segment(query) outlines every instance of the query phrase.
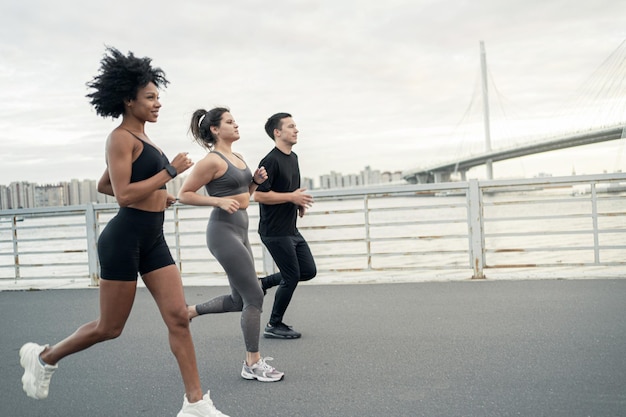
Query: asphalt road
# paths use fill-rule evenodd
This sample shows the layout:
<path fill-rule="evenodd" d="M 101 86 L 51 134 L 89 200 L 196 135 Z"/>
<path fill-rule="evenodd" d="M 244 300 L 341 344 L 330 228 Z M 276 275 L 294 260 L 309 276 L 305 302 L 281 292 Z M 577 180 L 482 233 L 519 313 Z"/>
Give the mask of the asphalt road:
<path fill-rule="evenodd" d="M 298 289 L 285 319 L 304 335 L 298 340 L 261 339 L 261 354 L 276 358 L 272 363 L 287 374 L 278 384 L 243 380 L 239 374 L 244 353 L 238 313 L 204 316 L 193 320 L 192 327 L 202 380 L 219 409 L 233 417 L 248 416 L 296 417 L 348 416 L 550 416 L 626 416 L 626 279 L 602 279 L 594 280 L 534 280 L 355 285 L 305 285 Z M 165 327 L 147 290 L 140 288 L 131 317 L 122 336 L 64 359 L 52 379 L 49 399 L 39 401 L 28 398 L 21 389 L 18 349 L 24 342 L 53 343 L 74 331 L 79 325 L 98 316 L 98 289 L 0 292 L 1 337 L 0 342 L 0 417 L 50 417 L 175 416 L 182 403 L 183 390 L 176 363 L 169 349 Z M 228 291 L 226 287 L 187 287 L 187 302 L 194 303 Z M 271 289 L 265 301 L 264 321 L 269 315 L 273 294 Z"/>

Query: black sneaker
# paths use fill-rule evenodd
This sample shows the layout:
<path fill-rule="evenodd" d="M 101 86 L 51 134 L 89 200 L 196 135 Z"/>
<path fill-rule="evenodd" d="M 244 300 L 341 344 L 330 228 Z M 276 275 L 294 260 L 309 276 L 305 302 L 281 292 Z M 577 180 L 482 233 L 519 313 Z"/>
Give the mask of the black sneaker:
<path fill-rule="evenodd" d="M 264 338 L 291 339 L 301 338 L 301 333 L 294 330 L 289 326 L 281 322 L 281 323 L 275 325 L 267 324 L 264 331 Z"/>

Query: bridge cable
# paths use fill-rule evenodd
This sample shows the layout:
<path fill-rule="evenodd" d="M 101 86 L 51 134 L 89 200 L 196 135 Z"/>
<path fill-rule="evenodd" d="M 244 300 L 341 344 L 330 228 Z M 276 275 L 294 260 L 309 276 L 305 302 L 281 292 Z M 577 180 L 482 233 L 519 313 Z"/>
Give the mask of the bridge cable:
<path fill-rule="evenodd" d="M 458 121 L 453 130 L 453 134 L 458 134 L 459 139 L 457 142 L 457 148 L 454 159 L 459 160 L 462 158 L 464 153 L 462 149 L 464 143 L 465 134 L 460 132 L 460 126 L 467 123 L 470 119 L 470 115 L 475 107 L 476 102 L 476 98 L 478 97 L 479 74 L 475 77 L 474 88 L 467 107 L 460 120 Z M 471 152 L 471 146 L 470 148 L 470 154 Z M 455 174 L 457 171 L 455 168 Z"/>
<path fill-rule="evenodd" d="M 601 127 L 609 125 L 615 125 L 624 121 L 624 102 L 623 98 L 626 94 L 625 88 L 626 64 L 626 39 L 595 69 L 578 90 L 578 93 L 568 113 L 572 116 L 573 120 L 586 123 L 587 125 L 591 122 L 595 127 Z"/>

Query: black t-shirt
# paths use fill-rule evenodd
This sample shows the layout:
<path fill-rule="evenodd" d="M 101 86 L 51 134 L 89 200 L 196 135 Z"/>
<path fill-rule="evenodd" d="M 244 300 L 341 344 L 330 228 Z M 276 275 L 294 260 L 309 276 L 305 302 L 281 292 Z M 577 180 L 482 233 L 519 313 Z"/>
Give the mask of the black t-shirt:
<path fill-rule="evenodd" d="M 256 192 L 265 192 L 270 191 L 279 192 L 293 192 L 300 187 L 300 174 L 297 154 L 292 152 L 288 155 L 281 152 L 278 148 L 274 148 L 259 162 L 259 167 L 264 166 L 267 171 L 268 179 L 257 188 Z M 273 205 L 259 204 L 260 212 L 259 235 L 264 236 L 272 237 L 293 235 L 297 232 L 296 223 L 298 208 L 294 203 L 283 203 Z"/>

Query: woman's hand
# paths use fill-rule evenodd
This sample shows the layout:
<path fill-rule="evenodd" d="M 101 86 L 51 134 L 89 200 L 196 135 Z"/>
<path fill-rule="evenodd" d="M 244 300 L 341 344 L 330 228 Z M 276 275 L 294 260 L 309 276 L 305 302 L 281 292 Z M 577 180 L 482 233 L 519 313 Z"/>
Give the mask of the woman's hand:
<path fill-rule="evenodd" d="M 108 167 L 107 167 L 104 172 L 97 185 L 97 191 L 103 194 L 111 196 L 114 196 L 114 194 L 109 174 Z"/>
<path fill-rule="evenodd" d="M 175 204 L 178 199 L 174 196 L 168 193 L 166 201 L 166 208 L 168 208 L 174 204 Z"/>
<path fill-rule="evenodd" d="M 177 174 L 181 174 L 194 165 L 194 164 L 188 156 L 188 152 L 184 152 L 177 154 L 174 158 L 170 163 L 176 170 Z"/>
<path fill-rule="evenodd" d="M 261 166 L 261 167 L 257 168 L 253 176 L 253 180 L 258 186 L 258 184 L 262 184 L 264 182 L 268 179 L 267 173 L 265 167 Z"/>
<path fill-rule="evenodd" d="M 231 214 L 235 213 L 239 209 L 240 205 L 238 201 L 234 199 L 225 198 L 221 198 L 218 207 L 223 210 Z"/>

